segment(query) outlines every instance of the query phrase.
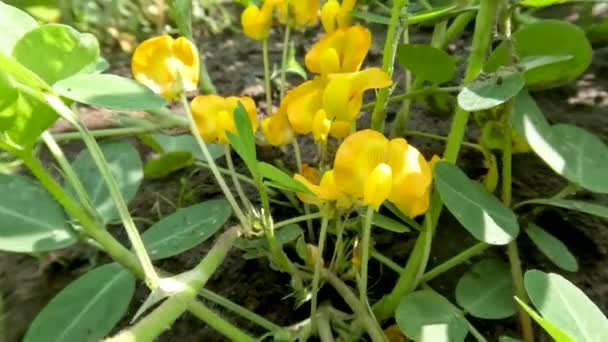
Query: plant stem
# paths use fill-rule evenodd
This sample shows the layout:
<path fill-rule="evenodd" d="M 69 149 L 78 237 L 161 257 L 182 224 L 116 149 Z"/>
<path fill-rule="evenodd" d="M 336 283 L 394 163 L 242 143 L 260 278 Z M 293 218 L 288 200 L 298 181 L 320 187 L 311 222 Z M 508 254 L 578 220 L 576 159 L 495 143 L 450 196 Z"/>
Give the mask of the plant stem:
<path fill-rule="evenodd" d="M 120 217 L 136 255 L 143 268 L 146 278 L 146 284 L 151 288 L 156 288 L 158 281 L 158 276 L 147 253 L 139 232 L 129 212 L 126 202 L 103 154 L 95 139 L 84 125 L 71 109 L 66 106 L 61 99 L 53 95 L 45 95 L 46 102 L 63 118 L 77 129 L 81 133 L 83 140 L 90 152 L 91 156 L 108 188 L 109 192 L 118 211 Z"/>
<path fill-rule="evenodd" d="M 235 169 L 231 155 L 231 149 L 229 144 L 225 144 L 224 147 L 225 156 L 228 168 L 232 177 L 232 180 L 238 194 L 243 204 L 247 209 L 251 210 L 251 204 L 246 196 L 236 175 L 237 174 Z"/>
<path fill-rule="evenodd" d="M 368 206 L 367 211 L 364 218 L 364 223 L 362 228 L 361 251 L 361 278 L 359 282 L 359 289 L 360 301 L 362 304 L 367 306 L 367 293 L 368 271 L 369 256 L 370 252 L 371 236 L 371 228 L 374 211 L 373 206 Z"/>
<path fill-rule="evenodd" d="M 329 313 L 324 308 L 316 315 L 315 320 L 319 338 L 321 342 L 334 342 L 335 340 L 331 329 Z"/>
<path fill-rule="evenodd" d="M 280 95 L 279 99 L 282 100 L 284 96 L 286 87 L 286 66 L 288 55 L 289 46 L 290 32 L 290 26 L 286 24 L 285 30 L 282 51 L 282 57 L 280 75 Z"/>
<path fill-rule="evenodd" d="M 469 331 L 474 338 L 479 342 L 488 342 L 486 338 L 474 327 L 467 319 L 467 323 L 469 330 Z"/>
<path fill-rule="evenodd" d="M 292 144 L 293 145 L 295 158 L 296 160 L 298 173 L 303 174 L 303 168 L 300 147 L 296 137 L 294 137 Z M 309 241 L 310 243 L 314 243 L 315 239 L 314 230 L 312 224 L 312 222 L 309 218 L 306 222 L 307 226 L 307 230 Z M 310 214 L 310 206 L 306 203 L 303 204 L 305 214 L 308 215 Z"/>
<path fill-rule="evenodd" d="M 220 173 L 234 177 L 245 183 L 249 184 L 256 187 L 256 183 L 250 178 L 242 174 L 220 167 L 216 165 L 216 167 Z M 194 161 L 194 165 L 204 168 L 209 169 L 210 171 L 211 167 L 210 164 L 204 161 Z"/>
<path fill-rule="evenodd" d="M 403 268 L 395 262 L 386 256 L 375 250 L 371 252 L 371 257 L 375 259 L 397 273 L 401 273 L 403 270 Z"/>
<path fill-rule="evenodd" d="M 93 137 L 98 138 L 126 136 L 134 135 L 151 132 L 166 128 L 171 128 L 176 126 L 173 124 L 164 124 L 166 125 L 142 126 L 135 127 L 115 128 L 95 130 L 90 131 L 90 133 Z M 64 141 L 77 140 L 81 139 L 81 134 L 78 132 L 66 132 L 64 133 L 56 133 L 52 135 L 56 141 Z"/>
<path fill-rule="evenodd" d="M 374 310 L 378 319 L 382 321 L 392 316 L 401 298 L 417 285 L 412 282 L 416 281 L 415 276 L 419 271 L 419 265 L 425 265 L 427 261 L 422 257 L 429 254 L 424 250 L 431 247 L 429 241 L 437 225 L 442 206 L 441 198 L 436 191 L 432 194 L 430 210 L 425 216 L 425 220 L 431 220 L 430 224 L 424 226 L 431 226 L 430 230 L 423 231 L 418 238 L 405 268 L 392 291 L 374 306 Z M 495 22 L 498 5 L 497 0 L 481 0 L 476 19 L 475 30 L 473 38 L 473 44 L 468 66 L 465 75 L 464 85 L 468 84 L 479 75 L 483 67 L 488 49 L 491 36 Z M 458 106 L 454 118 L 444 154 L 444 160 L 452 163 L 456 161 L 463 139 L 469 115 L 470 114 Z"/>
<path fill-rule="evenodd" d="M 181 95 L 181 101 L 190 123 L 190 129 L 198 144 L 218 184 L 222 190 L 226 198 L 232 207 L 233 210 L 239 221 L 243 227 L 249 227 L 248 220 L 237 203 L 232 193 L 229 189 L 214 161 L 214 160 L 206 144 L 202 139 L 200 132 L 193 117 L 188 101 L 184 93 Z"/>
<path fill-rule="evenodd" d="M 419 281 L 423 282 L 427 282 L 439 276 L 448 271 L 454 267 L 463 263 L 482 252 L 492 246 L 488 244 L 483 242 L 479 242 L 440 264 L 424 274 Z"/>
<path fill-rule="evenodd" d="M 455 18 L 447 29 L 444 35 L 443 40 L 440 45 L 441 49 L 446 49 L 450 43 L 464 31 L 466 27 L 475 16 L 475 12 L 471 10 L 470 12 L 466 12 L 459 15 Z M 472 3 L 474 0 L 469 2 Z"/>
<path fill-rule="evenodd" d="M 446 141 L 448 140 L 448 138 L 443 136 L 421 131 L 411 130 L 407 130 L 403 132 L 403 136 L 409 136 L 407 135 L 415 136 L 419 136 L 423 137 L 437 140 Z M 481 145 L 475 143 L 467 142 L 462 142 L 462 146 L 468 147 L 476 150 L 482 153 L 484 153 L 485 152 Z"/>
<path fill-rule="evenodd" d="M 295 217 L 282 221 L 278 222 L 274 224 L 274 228 L 276 229 L 292 224 L 296 223 L 313 219 L 322 218 L 323 216 L 321 212 L 314 212 L 316 213 L 307 214 Z"/>
<path fill-rule="evenodd" d="M 449 93 L 458 92 L 463 88 L 459 86 L 441 87 L 431 86 L 416 90 L 413 89 L 406 93 L 390 97 L 386 101 L 387 104 L 398 102 L 408 99 L 412 99 L 419 96 L 424 95 L 442 92 L 443 93 Z M 363 111 L 368 110 L 374 108 L 374 102 L 362 104 L 361 110 Z"/>
<path fill-rule="evenodd" d="M 190 312 L 216 330 L 221 333 L 232 341 L 254 342 L 259 341 L 252 337 L 211 310 L 201 303 L 197 303 L 195 306 L 192 301 L 187 305 Z"/>
<path fill-rule="evenodd" d="M 314 328 L 315 326 L 319 285 L 321 270 L 324 267 L 323 262 L 323 252 L 327 233 L 328 221 L 327 217 L 323 216 L 322 221 L 319 239 L 319 243 L 317 249 L 314 271 L 313 278 L 312 287 L 311 310 L 311 314 L 312 324 Z"/>
<path fill-rule="evenodd" d="M 391 16 L 387 32 L 383 53 L 383 62 L 382 69 L 392 77 L 394 66 L 394 62 L 397 48 L 396 39 L 397 28 L 400 23 L 400 17 L 402 9 L 408 5 L 408 0 L 394 0 L 391 12 Z M 389 92 L 389 88 L 383 88 L 378 91 L 378 93 L 372 114 L 371 124 L 371 128 L 382 133 L 384 131 L 385 121 L 385 107 Z M 403 25 L 407 28 L 407 14 L 406 14 Z M 404 12 L 407 13 L 407 9 L 405 8 Z"/>
<path fill-rule="evenodd" d="M 361 321 L 373 341 L 386 341 L 386 337 L 378 323 L 373 317 L 367 309 L 357 298 L 347 285 L 335 275 L 325 268 L 322 271 L 322 275 L 332 286 L 344 300 L 358 317 Z"/>
<path fill-rule="evenodd" d="M 262 42 L 263 59 L 264 77 L 265 83 L 264 81 L 265 86 L 267 114 L 268 116 L 272 115 L 272 101 L 270 73 L 269 63 L 268 46 L 268 39 L 264 39 Z"/>
<path fill-rule="evenodd" d="M 200 296 L 238 314 L 243 317 L 256 324 L 270 331 L 278 331 L 282 329 L 282 327 L 251 311 L 246 308 L 241 306 L 218 294 L 203 287 L 199 292 Z"/>

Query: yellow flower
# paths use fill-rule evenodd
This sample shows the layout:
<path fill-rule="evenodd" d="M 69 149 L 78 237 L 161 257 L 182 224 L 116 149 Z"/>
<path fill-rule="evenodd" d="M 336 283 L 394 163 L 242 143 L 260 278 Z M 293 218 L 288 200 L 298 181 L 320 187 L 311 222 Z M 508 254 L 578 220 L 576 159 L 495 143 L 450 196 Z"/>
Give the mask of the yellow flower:
<path fill-rule="evenodd" d="M 292 142 L 294 137 L 293 132 L 285 112 L 280 109 L 278 112 L 262 120 L 261 127 L 264 135 L 268 143 L 274 146 L 282 146 Z"/>
<path fill-rule="evenodd" d="M 339 29 L 327 34 L 316 43 L 308 52 L 305 57 L 305 64 L 310 72 L 323 75 L 334 73 L 345 73 L 358 71 L 362 63 L 366 56 L 371 45 L 371 32 L 366 28 L 360 25 L 356 25 L 347 28 Z"/>
<path fill-rule="evenodd" d="M 321 10 L 321 18 L 322 24 L 326 32 L 330 33 L 335 31 L 337 29 L 349 27 L 352 22 L 350 15 L 350 11 L 352 11 L 357 0 L 342 0 L 341 4 L 336 0 L 328 0 L 323 6 Z"/>
<path fill-rule="evenodd" d="M 141 43 L 135 50 L 132 59 L 132 73 L 134 78 L 151 89 L 155 92 L 161 94 L 168 99 L 174 99 L 184 92 L 197 90 L 197 88 L 200 71 L 199 59 L 197 49 L 188 39 L 181 37 L 174 39 L 168 35 L 164 35 L 149 39 Z"/>
<path fill-rule="evenodd" d="M 414 217 L 424 213 L 428 209 L 432 177 L 432 169 L 430 163 L 426 161 L 417 149 L 407 143 L 405 139 L 400 138 L 389 140 L 379 132 L 370 129 L 357 132 L 347 137 L 337 151 L 334 166 L 334 175 L 337 187 L 343 192 L 363 201 L 365 205 L 373 206 L 376 210 L 386 199 L 394 204 L 407 216 Z"/>
<path fill-rule="evenodd" d="M 282 0 L 278 5 L 279 21 L 283 24 L 287 24 L 295 28 L 300 29 L 306 26 L 312 26 L 317 23 L 320 0 Z"/>
<path fill-rule="evenodd" d="M 256 40 L 263 40 L 268 37 L 270 28 L 272 24 L 272 15 L 278 0 L 265 0 L 261 9 L 254 5 L 250 5 L 241 13 L 241 22 L 245 35 Z"/>
<path fill-rule="evenodd" d="M 336 184 L 333 170 L 325 171 L 319 182 L 318 177 L 318 172 L 314 172 L 306 171 L 305 175 L 297 174 L 294 175 L 294 179 L 300 182 L 308 188 L 313 194 L 299 193 L 295 193 L 304 203 L 316 205 L 320 207 L 327 202 L 336 202 L 337 207 L 342 208 L 349 208 L 352 204 L 351 200 L 340 191 L 336 186 Z M 315 185 L 318 181 L 319 185 Z"/>
<path fill-rule="evenodd" d="M 256 107 L 254 101 L 248 97 L 229 97 L 225 98 L 215 95 L 202 95 L 194 98 L 190 105 L 194 119 L 204 141 L 210 143 L 216 142 L 224 144 L 228 142 L 226 131 L 236 133 L 233 111 L 237 106 L 238 102 L 242 103 L 246 110 L 252 125 L 254 133 L 257 129 L 258 125 Z"/>

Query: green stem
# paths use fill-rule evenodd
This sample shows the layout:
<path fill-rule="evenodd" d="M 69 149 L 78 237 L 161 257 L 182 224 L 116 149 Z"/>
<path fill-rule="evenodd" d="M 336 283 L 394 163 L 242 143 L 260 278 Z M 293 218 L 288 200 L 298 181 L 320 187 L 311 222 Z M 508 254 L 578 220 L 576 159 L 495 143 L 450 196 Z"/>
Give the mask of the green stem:
<path fill-rule="evenodd" d="M 380 326 L 370 313 L 366 306 L 362 305 L 355 295 L 345 283 L 327 269 L 322 269 L 322 275 L 332 286 L 344 300 L 347 305 L 351 308 L 361 321 L 373 342 L 380 341 L 385 341 L 387 340 Z"/>
<path fill-rule="evenodd" d="M 419 271 L 419 265 L 424 265 L 427 261 L 422 257 L 429 254 L 424 250 L 431 247 L 430 240 L 436 227 L 442 208 L 442 203 L 440 195 L 435 190 L 431 199 L 430 210 L 424 218 L 431 221 L 428 225 L 432 228 L 422 232 L 416 241 L 413 251 L 404 269 L 391 293 L 378 302 L 374 307 L 377 318 L 382 321 L 392 316 L 401 298 L 415 287 L 414 281 Z M 473 44 L 464 82 L 465 86 L 478 76 L 482 69 L 484 64 L 495 22 L 498 5 L 496 0 L 481 0 L 477 15 L 473 40 Z M 458 106 L 453 122 L 444 154 L 444 160 L 452 163 L 456 161 L 463 139 L 468 120 L 469 114 Z"/>
<path fill-rule="evenodd" d="M 321 342 L 334 342 L 335 340 L 332 331 L 330 323 L 330 315 L 327 310 L 323 308 L 319 312 L 314 318 L 315 320 L 319 338 Z"/>
<path fill-rule="evenodd" d="M 299 144 L 296 137 L 294 138 L 292 143 L 294 150 L 295 159 L 296 159 L 298 173 L 303 174 L 301 152 Z M 315 239 L 314 230 L 312 225 L 312 221 L 310 219 L 306 221 L 307 227 L 308 238 L 310 243 L 314 243 Z M 306 203 L 304 203 L 304 211 L 306 215 L 310 215 L 310 206 Z"/>
<path fill-rule="evenodd" d="M 92 157 L 107 187 L 121 219 L 136 255 L 143 268 L 146 278 L 146 284 L 151 288 L 156 288 L 158 281 L 158 276 L 147 253 L 139 232 L 130 214 L 127 204 L 113 175 L 110 169 L 107 161 L 95 139 L 84 125 L 71 109 L 66 106 L 61 99 L 53 95 L 45 95 L 46 102 L 63 118 L 75 127 L 81 134 L 84 142 L 89 150 Z"/>
<path fill-rule="evenodd" d="M 263 59 L 264 77 L 265 83 L 264 81 L 265 86 L 267 114 L 268 116 L 272 115 L 272 101 L 270 73 L 269 61 L 268 48 L 268 39 L 264 39 L 262 42 Z"/>
<path fill-rule="evenodd" d="M 441 275 L 454 267 L 459 265 L 467 261 L 471 258 L 479 254 L 491 246 L 488 244 L 483 242 L 479 242 L 444 262 L 427 272 L 421 277 L 420 281 L 424 283 L 430 281 L 435 278 Z"/>
<path fill-rule="evenodd" d="M 361 275 L 359 283 L 359 289 L 360 301 L 363 305 L 367 305 L 367 293 L 368 271 L 368 267 L 370 251 L 371 237 L 371 229 L 374 212 L 373 206 L 368 206 L 367 211 L 364 218 L 364 223 L 362 228 L 361 251 Z"/>
<path fill-rule="evenodd" d="M 476 327 L 467 320 L 467 324 L 469 328 L 469 331 L 474 338 L 479 342 L 488 342 L 486 338 L 479 332 Z"/>
<path fill-rule="evenodd" d="M 93 137 L 98 138 L 114 137 L 123 136 L 128 136 L 151 132 L 157 131 L 163 129 L 176 127 L 176 124 L 158 124 L 160 125 L 118 128 L 103 129 L 90 131 L 90 133 Z M 82 138 L 80 132 L 67 132 L 65 133 L 58 133 L 52 135 L 56 141 L 63 141 L 78 140 Z"/>
<path fill-rule="evenodd" d="M 395 262 L 386 256 L 375 250 L 371 252 L 371 257 L 375 259 L 397 273 L 401 273 L 403 270 L 403 268 Z"/>
<path fill-rule="evenodd" d="M 190 312 L 210 326 L 228 338 L 233 341 L 254 342 L 259 341 L 244 332 L 236 326 L 232 324 L 205 306 L 201 303 L 191 301 L 188 305 L 188 308 Z"/>
<path fill-rule="evenodd" d="M 449 93 L 458 92 L 463 88 L 459 86 L 443 87 L 436 87 L 432 86 L 416 90 L 412 90 L 403 94 L 394 96 L 389 98 L 386 102 L 388 104 L 402 101 L 408 99 L 412 99 L 419 96 L 441 92 L 444 93 Z M 363 111 L 368 110 L 375 107 L 373 102 L 362 105 L 361 110 Z"/>
<path fill-rule="evenodd" d="M 323 252 L 327 233 L 328 221 L 327 217 L 323 216 L 322 221 L 319 239 L 319 242 L 317 250 L 314 270 L 312 286 L 311 310 L 311 314 L 310 316 L 313 321 L 312 324 L 314 328 L 315 325 L 317 306 L 317 302 L 321 270 L 323 267 Z"/>
<path fill-rule="evenodd" d="M 198 144 L 217 182 L 231 206 L 240 223 L 244 228 L 249 227 L 247 219 L 240 207 L 238 205 L 232 193 L 229 189 L 214 161 L 214 160 L 206 144 L 202 139 L 200 132 L 193 117 L 188 101 L 184 93 L 181 97 L 182 105 L 187 115 L 190 125 L 190 129 Z"/>
<path fill-rule="evenodd" d="M 397 29 L 400 23 L 400 16 L 402 9 L 406 14 L 408 9 L 404 9 L 408 4 L 408 0 L 394 0 L 391 12 L 391 16 L 387 32 L 383 53 L 383 62 L 382 69 L 392 77 L 397 46 L 396 41 L 395 41 Z M 383 88 L 378 91 L 378 93 L 372 114 L 371 124 L 371 128 L 380 132 L 384 132 L 385 120 L 385 109 L 386 101 L 389 95 L 389 88 Z M 407 29 L 407 14 L 403 20 L 403 24 Z"/>
<path fill-rule="evenodd" d="M 277 325 L 263 317 L 243 307 L 216 293 L 205 288 L 201 288 L 199 292 L 200 296 L 221 306 L 243 317 L 265 329 L 272 332 L 281 330 L 283 328 L 281 326 Z"/>
<path fill-rule="evenodd" d="M 251 204 L 244 192 L 238 179 L 236 175 L 237 175 L 233 162 L 231 154 L 231 149 L 229 144 L 224 144 L 224 150 L 225 156 L 228 168 L 232 177 L 232 180 L 237 192 L 238 196 L 240 197 L 241 201 L 246 208 L 251 209 Z"/>
<path fill-rule="evenodd" d="M 440 45 L 441 49 L 446 49 L 451 42 L 453 41 L 462 33 L 473 18 L 475 18 L 475 12 L 471 10 L 470 12 L 466 12 L 459 15 L 455 18 L 447 29 L 444 35 L 443 40 Z"/>
<path fill-rule="evenodd" d="M 288 55 L 289 46 L 290 32 L 290 26 L 286 24 L 285 30 L 282 51 L 282 57 L 280 75 L 280 95 L 279 99 L 282 100 L 284 96 L 286 87 L 286 67 Z"/>
<path fill-rule="evenodd" d="M 158 307 L 149 314 L 143 318 L 136 324 L 127 330 L 122 332 L 110 341 L 152 341 L 157 338 L 160 334 L 171 326 L 175 320 L 181 316 L 186 309 L 190 308 L 195 311 L 195 315 L 207 323 L 220 324 L 218 323 L 224 320 L 214 314 L 210 316 L 206 315 L 211 312 L 205 308 L 203 304 L 190 305 L 194 300 L 196 295 L 223 261 L 231 248 L 235 240 L 239 235 L 238 227 L 234 227 L 222 234 L 216 241 L 212 248 L 195 268 L 183 274 L 182 275 L 184 290 L 173 295 L 166 300 Z M 218 327 L 223 329 L 229 323 L 225 321 Z M 238 328 L 232 327 L 233 331 L 238 331 Z"/>
<path fill-rule="evenodd" d="M 316 213 L 312 213 L 295 217 L 282 221 L 278 222 L 274 224 L 274 228 L 276 229 L 292 224 L 313 219 L 322 218 L 323 216 L 321 212 L 314 212 Z"/>
<path fill-rule="evenodd" d="M 426 132 L 419 131 L 413 130 L 407 130 L 403 132 L 404 137 L 405 136 L 419 136 L 432 139 L 444 141 L 448 141 L 448 138 L 443 136 L 438 135 Z M 476 150 L 482 153 L 486 152 L 485 151 L 482 147 L 481 145 L 475 143 L 467 142 L 462 142 L 462 146 L 468 147 Z"/>
<path fill-rule="evenodd" d="M 256 183 L 250 178 L 242 174 L 220 167 L 216 165 L 216 167 L 220 173 L 233 177 L 235 177 L 241 181 L 256 187 Z M 211 170 L 211 168 L 210 164 L 204 161 L 194 161 L 194 165 Z"/>

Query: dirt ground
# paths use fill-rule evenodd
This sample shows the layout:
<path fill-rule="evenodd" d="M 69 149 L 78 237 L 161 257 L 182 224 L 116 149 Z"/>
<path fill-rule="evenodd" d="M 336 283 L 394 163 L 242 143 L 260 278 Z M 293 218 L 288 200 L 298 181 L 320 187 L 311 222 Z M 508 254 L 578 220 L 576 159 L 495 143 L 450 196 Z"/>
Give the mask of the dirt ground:
<path fill-rule="evenodd" d="M 34 317 L 54 295 L 86 270 L 89 249 L 75 246 L 59 253 L 66 264 L 53 263 L 41 271 L 37 259 L 24 255 L 0 253 L 0 293 L 5 299 L 5 324 L 8 328 L 7 342 L 20 341 Z M 245 260 L 234 250 L 208 283 L 207 288 L 221 294 L 280 325 L 294 324 L 308 315 L 308 308 L 294 309 L 287 277 L 271 269 L 265 259 Z M 577 257 L 581 271 L 564 275 L 585 292 L 604 312 L 608 311 L 608 220 L 559 209 L 546 209 L 537 220 L 537 224 L 562 240 Z M 533 94 L 551 123 L 564 122 L 573 123 L 590 131 L 608 144 L 608 47 L 595 49 L 592 65 L 580 80 L 567 86 Z M 244 38 L 241 34 L 227 30 L 221 35 L 200 38 L 200 48 L 206 59 L 209 71 L 221 95 L 239 94 L 245 91 L 259 100 L 264 96 L 261 88 L 262 76 L 261 44 Z M 134 216 L 156 221 L 159 213 L 167 214 L 174 210 L 160 199 L 160 195 L 172 201 L 179 197 L 180 178 L 188 178 L 193 186 L 187 200 L 194 202 L 221 196 L 209 171 L 186 170 L 161 179 L 146 179 L 130 207 Z M 557 176 L 533 153 L 514 156 L 513 168 L 514 184 L 514 200 L 552 195 L 565 185 L 564 180 Z M 430 268 L 476 242 L 445 209 L 433 247 Z M 225 341 L 224 337 L 186 313 L 158 341 Z M 382 231 L 374 234 L 376 248 L 403 266 L 413 241 L 413 235 L 399 235 Z M 448 132 L 451 120 L 432 115 L 422 106 L 414 105 L 409 128 L 444 135 Z M 175 273 L 193 267 L 211 246 L 211 240 L 177 257 L 162 261 L 158 265 Z M 540 254 L 526 237 L 520 237 L 520 249 L 525 269 L 537 268 L 561 273 Z M 518 334 L 515 318 L 497 322 L 473 320 L 474 325 L 492 341 L 502 334 Z M 395 274 L 372 262 L 370 284 L 375 284 L 370 290 L 371 297 L 379 298 L 394 284 Z M 431 282 L 434 288 L 452 299 L 456 282 L 467 266 L 462 266 Z M 472 178 L 482 174 L 482 158 L 474 151 L 463 149 L 459 163 Z M 442 151 L 443 144 L 424 138 L 413 137 L 408 139 L 428 157 Z M 264 331 L 210 303 L 212 308 L 239 326 L 258 335 Z M 380 66 L 383 34 L 374 34 L 374 43 L 366 64 Z M 127 56 L 106 54 L 115 72 L 128 73 Z M 131 317 L 144 300 L 148 292 L 140 286 L 126 316 Z M 301 56 L 318 34 L 311 32 L 295 37 L 302 42 L 296 55 Z M 575 198 L 608 205 L 608 197 L 580 191 Z M 271 45 L 271 60 L 278 64 L 280 57 L 280 32 L 275 32 L 276 42 Z M 103 111 L 88 112 L 93 126 L 104 126 Z M 64 145 L 69 155 L 74 155 L 83 147 L 79 142 Z M 262 158 L 276 157 L 281 151 L 266 148 L 259 150 Z M 476 141 L 478 129 L 471 123 L 466 139 Z M 495 248 L 485 253 L 507 259 L 503 249 Z M 304 159 L 312 161 L 314 148 L 306 145 Z M 292 214 L 279 208 L 275 214 L 280 218 Z M 111 230 L 126 241 L 120 229 L 115 227 Z M 420 32 L 416 39 L 423 39 L 429 32 Z M 100 256 L 99 263 L 108 261 L 104 256 Z M 139 227 L 144 230 L 148 225 L 142 222 Z M 149 151 L 141 147 L 143 157 Z"/>

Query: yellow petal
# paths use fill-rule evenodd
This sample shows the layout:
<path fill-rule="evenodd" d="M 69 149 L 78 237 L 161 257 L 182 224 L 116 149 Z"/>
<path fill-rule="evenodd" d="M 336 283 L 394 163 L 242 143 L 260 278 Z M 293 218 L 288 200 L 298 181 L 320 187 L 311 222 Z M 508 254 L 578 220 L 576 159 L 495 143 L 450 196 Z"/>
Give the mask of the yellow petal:
<path fill-rule="evenodd" d="M 288 93 L 281 106 L 285 108 L 290 125 L 296 133 L 303 134 L 307 134 L 312 131 L 313 121 L 315 115 L 322 105 L 322 93 L 325 83 L 324 79 L 318 78 L 303 83 Z"/>
<path fill-rule="evenodd" d="M 380 68 L 374 67 L 372 68 L 368 68 L 356 73 L 350 75 L 351 80 L 353 89 L 362 92 L 369 89 L 375 89 L 384 88 L 390 86 L 392 82 L 390 76 L 384 71 Z"/>
<path fill-rule="evenodd" d="M 256 5 L 250 5 L 241 13 L 241 22 L 245 35 L 253 39 L 260 40 L 267 39 L 272 22 L 272 13 L 276 5 L 276 0 L 266 0 L 263 4 L 261 10 Z"/>
<path fill-rule="evenodd" d="M 355 133 L 347 137 L 338 149 L 335 159 L 334 166 L 335 181 L 338 188 L 344 193 L 349 194 L 356 198 L 363 198 L 363 192 L 364 186 L 369 174 L 375 169 L 377 165 L 384 162 L 386 150 L 388 146 L 388 139 L 378 132 L 373 130 L 367 129 Z"/>
<path fill-rule="evenodd" d="M 416 198 L 420 197 L 427 192 L 432 182 L 432 170 L 428 163 L 419 151 L 415 147 L 408 145 L 405 139 L 399 138 L 390 141 L 387 157 L 387 162 L 391 167 L 393 171 L 393 188 L 389 200 L 394 201 L 400 201 L 400 197 Z"/>
<path fill-rule="evenodd" d="M 347 28 L 339 29 L 327 34 L 316 43 L 308 52 L 305 57 L 305 64 L 309 71 L 313 73 L 325 75 L 329 68 L 323 65 L 327 58 L 327 50 L 334 49 L 340 62 L 340 66 L 338 70 L 330 69 L 335 73 L 345 73 L 358 71 L 371 45 L 371 32 L 366 28 L 358 25 Z"/>
<path fill-rule="evenodd" d="M 340 57 L 335 49 L 331 47 L 321 52 L 320 59 L 319 64 L 320 62 L 321 74 L 324 75 L 335 73 L 339 73 L 341 70 L 340 61 Z"/>
<path fill-rule="evenodd" d="M 257 131 L 258 125 L 258 119 L 256 107 L 255 102 L 249 97 L 244 96 L 242 97 L 232 97 L 234 96 L 226 98 L 227 105 L 227 109 L 232 113 L 237 106 L 239 101 L 243 105 L 246 111 L 252 126 L 253 132 Z"/>
<path fill-rule="evenodd" d="M 325 144 L 327 140 L 332 124 L 330 120 L 328 119 L 324 110 L 320 108 L 315 115 L 313 121 L 313 126 L 312 130 L 314 141 L 318 143 Z"/>
<path fill-rule="evenodd" d="M 335 0 L 329 0 L 322 6 L 321 13 L 321 19 L 322 25 L 327 33 L 333 32 L 337 28 L 336 17 L 340 10 L 340 4 Z"/>
<path fill-rule="evenodd" d="M 358 71 L 371 46 L 371 32 L 366 28 L 360 25 L 356 25 L 346 29 L 346 35 L 343 49 L 344 49 L 342 68 L 342 72 L 351 72 Z"/>
<path fill-rule="evenodd" d="M 364 189 L 363 204 L 372 206 L 377 211 L 382 204 L 388 197 L 391 191 L 392 179 L 392 174 L 391 167 L 385 163 L 379 163 L 374 169 L 367 178 L 364 185 Z"/>
<path fill-rule="evenodd" d="M 334 171 L 330 170 L 324 173 L 321 179 L 319 184 L 320 190 L 319 197 L 324 200 L 329 201 L 337 200 L 341 196 L 341 192 L 337 187 L 335 182 Z"/>
<path fill-rule="evenodd" d="M 337 22 L 339 28 L 349 27 L 352 23 L 352 19 L 350 13 L 354 8 L 355 6 L 356 0 L 342 0 L 342 3 L 340 7 L 340 10 L 336 18 Z"/>
<path fill-rule="evenodd" d="M 200 95 L 193 99 L 190 105 L 193 117 L 204 141 L 209 142 L 215 142 L 220 132 L 216 116 L 220 111 L 224 110 L 224 100 L 222 97 L 215 95 Z"/>
<path fill-rule="evenodd" d="M 320 204 L 319 197 L 320 191 L 320 187 L 314 184 L 309 181 L 303 176 L 299 174 L 296 174 L 292 177 L 307 187 L 313 194 L 298 192 L 297 191 L 296 196 L 303 202 L 309 204 L 313 204 L 318 205 Z"/>
<path fill-rule="evenodd" d="M 199 64 L 198 53 L 196 49 L 187 39 L 182 37 L 175 40 L 167 34 L 149 39 L 143 42 L 135 49 L 131 64 L 133 76 L 136 80 L 150 88 L 155 92 L 163 95 L 168 99 L 173 99 L 178 96 L 181 92 L 196 90 L 199 76 Z"/>
<path fill-rule="evenodd" d="M 398 201 L 391 201 L 402 213 L 411 218 L 424 214 L 428 210 L 430 203 L 430 198 L 431 188 L 429 187 L 427 191 L 423 196 L 419 197 L 413 197 L 403 196 L 398 198 Z"/>
<path fill-rule="evenodd" d="M 300 29 L 306 26 L 311 26 L 316 24 L 320 0 L 283 0 L 278 4 L 279 16 L 279 21 L 283 24 L 287 24 L 295 28 Z"/>
<path fill-rule="evenodd" d="M 331 126 L 330 135 L 337 138 L 345 138 L 350 134 L 352 125 L 353 125 L 353 122 L 349 121 L 334 121 Z"/>
<path fill-rule="evenodd" d="M 329 117 L 344 121 L 346 120 L 350 120 L 348 113 L 349 110 L 348 105 L 352 92 L 351 86 L 351 82 L 347 75 L 337 75 L 329 81 L 323 92 L 323 107 Z"/>
<path fill-rule="evenodd" d="M 261 124 L 262 131 L 268 143 L 274 146 L 281 146 L 285 145 L 289 143 L 293 140 L 293 132 L 285 115 L 276 114 L 271 116 L 264 119 Z"/>

